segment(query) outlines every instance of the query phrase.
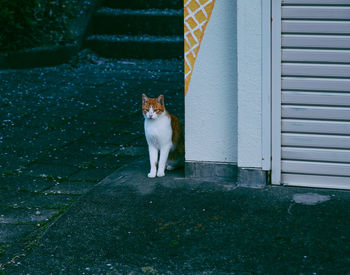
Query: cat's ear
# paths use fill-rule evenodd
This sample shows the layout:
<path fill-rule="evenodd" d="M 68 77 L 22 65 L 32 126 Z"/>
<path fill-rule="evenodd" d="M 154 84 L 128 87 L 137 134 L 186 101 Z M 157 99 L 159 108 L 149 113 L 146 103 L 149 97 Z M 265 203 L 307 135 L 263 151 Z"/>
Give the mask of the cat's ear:
<path fill-rule="evenodd" d="M 142 94 L 142 103 L 144 104 L 148 102 L 148 97 L 144 94 Z"/>
<path fill-rule="evenodd" d="M 157 98 L 157 102 L 162 105 L 164 105 L 164 97 L 165 96 L 161 95 Z"/>

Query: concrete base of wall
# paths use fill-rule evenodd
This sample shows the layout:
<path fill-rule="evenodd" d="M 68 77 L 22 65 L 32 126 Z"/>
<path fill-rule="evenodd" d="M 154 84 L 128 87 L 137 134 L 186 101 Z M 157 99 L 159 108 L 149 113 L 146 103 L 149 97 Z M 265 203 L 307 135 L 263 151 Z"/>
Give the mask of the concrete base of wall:
<path fill-rule="evenodd" d="M 220 179 L 227 180 L 235 184 L 235 185 L 254 188 L 261 188 L 266 186 L 267 182 L 268 172 L 260 169 L 248 168 L 243 168 L 237 167 L 237 164 L 233 163 L 204 162 L 190 161 L 185 161 L 185 176 L 190 178 L 207 179 Z"/>
<path fill-rule="evenodd" d="M 260 188 L 265 187 L 268 183 L 269 182 L 268 177 L 268 171 L 264 171 L 260 169 L 248 168 L 238 168 L 239 173 L 238 174 L 238 178 L 237 180 L 239 185 L 241 186 L 255 188 Z"/>

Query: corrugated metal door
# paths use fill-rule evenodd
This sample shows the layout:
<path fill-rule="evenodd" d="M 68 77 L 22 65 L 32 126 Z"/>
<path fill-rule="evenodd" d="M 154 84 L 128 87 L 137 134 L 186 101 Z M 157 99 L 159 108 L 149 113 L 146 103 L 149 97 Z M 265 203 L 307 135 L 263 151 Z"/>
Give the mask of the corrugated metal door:
<path fill-rule="evenodd" d="M 277 97 L 273 103 L 273 117 L 277 112 L 278 117 L 273 125 L 278 124 L 277 129 L 278 133 L 273 134 L 273 159 L 272 164 L 273 182 L 289 185 L 350 189 L 350 0 L 278 0 L 273 3 L 273 14 L 273 19 L 278 26 L 273 27 L 273 38 L 275 45 L 274 49 L 279 48 L 280 56 L 273 52 L 275 59 L 272 64 L 278 68 L 273 71 L 273 96 Z"/>

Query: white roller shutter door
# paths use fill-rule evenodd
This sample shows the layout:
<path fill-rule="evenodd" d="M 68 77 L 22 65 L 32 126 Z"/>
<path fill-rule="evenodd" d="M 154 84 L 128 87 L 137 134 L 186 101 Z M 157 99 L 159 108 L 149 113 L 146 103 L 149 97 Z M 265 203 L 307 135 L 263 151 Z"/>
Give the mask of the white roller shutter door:
<path fill-rule="evenodd" d="M 279 4 L 273 6 L 281 9 L 277 14 L 281 15 L 279 33 L 281 54 L 280 59 L 280 92 L 278 96 L 280 123 L 279 127 L 280 134 L 278 142 L 271 144 L 279 147 L 278 160 L 274 159 L 272 169 L 276 168 L 280 171 L 271 171 L 280 178 L 280 183 L 288 185 L 350 189 L 350 0 L 280 0 Z"/>

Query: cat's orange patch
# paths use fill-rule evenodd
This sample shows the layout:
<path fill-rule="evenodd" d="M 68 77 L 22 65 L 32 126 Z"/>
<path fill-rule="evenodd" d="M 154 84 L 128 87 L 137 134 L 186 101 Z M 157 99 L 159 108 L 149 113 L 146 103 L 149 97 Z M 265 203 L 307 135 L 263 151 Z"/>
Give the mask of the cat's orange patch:
<path fill-rule="evenodd" d="M 172 135 L 172 142 L 175 146 L 176 144 L 175 150 L 169 153 L 169 160 L 176 160 L 183 157 L 185 149 L 184 144 L 184 137 L 183 132 L 180 121 L 179 120 L 176 116 L 172 115 L 170 115 L 171 119 Z"/>

